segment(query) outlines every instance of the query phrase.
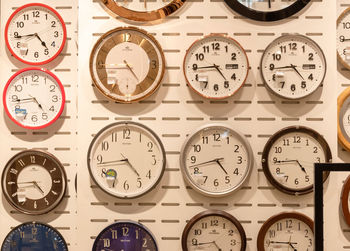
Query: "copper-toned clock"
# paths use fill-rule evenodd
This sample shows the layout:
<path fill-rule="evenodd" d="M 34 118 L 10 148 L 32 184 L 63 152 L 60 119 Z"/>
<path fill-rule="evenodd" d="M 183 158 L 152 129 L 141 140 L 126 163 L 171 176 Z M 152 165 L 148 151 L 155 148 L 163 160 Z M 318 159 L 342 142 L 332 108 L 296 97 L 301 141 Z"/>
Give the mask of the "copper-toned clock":
<path fill-rule="evenodd" d="M 55 156 L 46 152 L 37 150 L 26 150 L 17 154 L 10 159 L 3 170 L 2 177 L 2 189 L 5 197 L 10 204 L 19 211 L 26 214 L 37 215 L 47 213 L 56 207 L 62 200 L 66 190 L 67 180 L 65 171 L 63 166 Z"/>
<path fill-rule="evenodd" d="M 95 85 L 100 92 L 107 97 L 117 102 L 126 103 L 134 102 L 145 98 L 154 93 L 159 86 L 164 74 L 165 66 L 164 54 L 161 47 L 154 37 L 145 31 L 135 27 L 119 27 L 104 34 L 96 43 L 91 53 L 90 60 L 90 74 Z"/>
<path fill-rule="evenodd" d="M 350 176 L 348 176 L 348 177 L 344 183 L 341 196 L 341 202 L 343 215 L 346 222 L 350 227 L 350 211 L 349 206 L 350 200 L 349 202 L 350 184 Z"/>

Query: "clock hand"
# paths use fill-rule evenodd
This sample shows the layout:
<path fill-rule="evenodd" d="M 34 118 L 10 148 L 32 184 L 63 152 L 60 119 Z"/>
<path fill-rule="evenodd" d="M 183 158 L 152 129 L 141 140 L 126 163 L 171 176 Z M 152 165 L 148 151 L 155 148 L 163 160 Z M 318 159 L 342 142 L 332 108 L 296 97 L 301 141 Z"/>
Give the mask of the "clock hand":
<path fill-rule="evenodd" d="M 127 67 L 131 72 L 133 75 L 137 80 L 138 81 L 140 80 L 138 78 L 130 66 L 127 62 L 128 61 L 124 60 L 123 61 Z"/>
<path fill-rule="evenodd" d="M 48 49 L 45 42 L 43 41 L 42 40 L 36 32 L 35 35 L 39 40 L 41 43 L 41 45 L 47 49 Z"/>
<path fill-rule="evenodd" d="M 33 181 L 30 181 L 26 182 L 17 182 L 17 184 L 32 184 L 35 182 Z M 36 182 L 39 183 L 41 182 Z"/>
<path fill-rule="evenodd" d="M 217 245 L 215 241 L 213 241 L 214 245 L 217 247 L 218 251 L 222 251 L 222 249 Z"/>
<path fill-rule="evenodd" d="M 212 244 L 215 242 L 213 241 L 209 242 L 207 242 L 192 244 L 193 245 L 197 245 L 195 246 L 199 245 L 203 245 Z"/>
<path fill-rule="evenodd" d="M 126 159 L 122 159 L 118 160 L 104 162 L 98 163 L 96 164 L 98 165 L 113 164 L 114 163 L 125 162 L 128 160 Z"/>
<path fill-rule="evenodd" d="M 275 244 L 288 244 L 286 245 L 294 244 L 298 244 L 295 242 L 289 242 L 275 241 L 270 241 L 270 243 Z"/>
<path fill-rule="evenodd" d="M 216 162 L 218 160 L 222 160 L 225 158 L 215 158 L 215 159 L 208 161 L 204 162 L 189 166 L 190 167 L 195 167 L 206 164 Z"/>
<path fill-rule="evenodd" d="M 293 68 L 291 65 L 289 66 L 275 67 L 272 69 L 288 69 Z"/>
<path fill-rule="evenodd" d="M 23 99 L 17 99 L 14 101 L 12 102 L 19 102 L 23 101 L 34 100 L 33 98 L 27 98 Z"/>
<path fill-rule="evenodd" d="M 216 68 L 216 66 L 214 65 L 210 66 L 197 67 L 197 69 L 205 69 L 212 68 Z"/>
<path fill-rule="evenodd" d="M 36 35 L 34 34 L 28 34 L 24 35 L 18 35 L 13 38 L 18 38 L 19 39 L 25 37 L 32 37 Z"/>
<path fill-rule="evenodd" d="M 36 98 L 31 96 L 31 95 L 28 96 L 32 97 L 33 100 L 37 103 L 39 108 L 42 110 L 43 110 L 43 109 L 42 105 L 38 102 Z"/>
<path fill-rule="evenodd" d="M 271 7 L 271 0 L 268 0 L 268 5 L 270 9 Z"/>
<path fill-rule="evenodd" d="M 39 189 L 42 194 L 44 195 L 45 193 L 44 192 L 41 188 L 36 181 L 33 181 L 34 186 L 38 189 Z"/>
<path fill-rule="evenodd" d="M 304 173 L 306 173 L 306 169 L 302 166 L 298 160 L 277 160 L 276 163 L 283 163 L 296 162 Z"/>
<path fill-rule="evenodd" d="M 227 172 L 218 159 L 216 159 L 216 162 L 221 168 L 225 173 L 227 176 L 228 173 Z"/>
<path fill-rule="evenodd" d="M 297 70 L 295 65 L 291 64 L 291 66 L 298 75 L 304 80 L 303 76 L 302 76 L 298 70 Z"/>
<path fill-rule="evenodd" d="M 226 78 L 221 71 L 218 65 L 214 64 L 215 69 L 216 69 L 225 80 L 228 80 Z"/>
<path fill-rule="evenodd" d="M 138 176 L 140 176 L 136 169 L 135 168 L 130 162 L 128 159 L 129 158 L 126 158 L 121 152 L 122 157 L 126 159 L 126 161 L 131 168 L 137 175 Z"/>

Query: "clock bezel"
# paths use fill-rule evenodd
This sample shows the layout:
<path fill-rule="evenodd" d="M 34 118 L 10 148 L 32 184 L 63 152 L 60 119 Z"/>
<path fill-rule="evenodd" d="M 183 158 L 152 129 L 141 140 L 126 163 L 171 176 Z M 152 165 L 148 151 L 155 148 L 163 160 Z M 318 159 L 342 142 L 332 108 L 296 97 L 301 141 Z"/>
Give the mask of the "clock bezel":
<path fill-rule="evenodd" d="M 341 203 L 342 211 L 344 219 L 348 226 L 350 226 L 350 212 L 349 203 L 350 185 L 350 174 L 345 181 L 343 185 L 341 196 Z"/>
<path fill-rule="evenodd" d="M 65 46 L 67 38 L 67 31 L 65 23 L 63 19 L 59 13 L 56 10 L 49 6 L 45 4 L 39 3 L 30 3 L 22 6 L 16 9 L 9 18 L 6 24 L 5 29 L 5 40 L 6 46 L 10 53 L 18 60 L 26 64 L 32 65 L 35 66 L 47 64 L 57 58 L 60 53 L 61 53 Z M 59 21 L 62 26 L 63 34 L 62 44 L 60 46 L 59 50 L 53 56 L 46 60 L 38 62 L 31 62 L 21 58 L 21 57 L 17 55 L 11 47 L 8 37 L 8 30 L 11 22 L 15 15 L 19 12 L 26 8 L 31 7 L 36 7 L 34 6 L 45 8 L 47 9 L 55 15 Z"/>
<path fill-rule="evenodd" d="M 343 122 L 343 118 L 345 114 L 346 110 L 345 109 L 345 103 L 349 103 L 350 105 L 350 87 L 348 87 L 338 96 L 337 101 L 337 129 L 338 141 L 345 150 L 350 151 L 350 136 L 346 133 Z"/>
<path fill-rule="evenodd" d="M 348 14 L 350 15 L 350 7 L 347 8 L 341 13 L 337 19 L 337 28 L 338 30 L 338 26 L 343 18 Z M 350 62 L 348 63 L 343 60 L 339 53 L 338 48 L 337 49 L 337 58 L 340 63 L 346 68 L 350 70 Z"/>
<path fill-rule="evenodd" d="M 4 88 L 3 95 L 3 103 L 4 109 L 9 118 L 16 124 L 21 127 L 26 129 L 35 130 L 39 130 L 47 127 L 51 125 L 57 121 L 62 114 L 65 107 L 66 98 L 65 93 L 64 87 L 60 80 L 59 80 L 57 76 L 47 69 L 43 68 L 35 67 L 29 67 L 20 70 L 13 74 L 6 84 Z M 31 126 L 25 125 L 21 123 L 12 116 L 9 110 L 7 103 L 7 98 L 6 94 L 9 87 L 13 80 L 19 75 L 23 73 L 29 71 L 40 71 L 52 77 L 57 84 L 58 88 L 59 88 L 62 96 L 61 106 L 58 112 L 54 118 L 47 123 L 40 126 Z"/>
<path fill-rule="evenodd" d="M 186 225 L 182 233 L 181 242 L 183 251 L 188 251 L 187 244 L 187 242 L 188 236 L 193 226 L 200 220 L 207 217 L 215 216 L 224 218 L 228 220 L 235 225 L 239 233 L 241 238 L 240 238 L 242 245 L 240 251 L 245 251 L 246 249 L 246 244 L 247 240 L 246 235 L 244 229 L 238 220 L 232 215 L 224 211 L 220 210 L 216 210 L 212 209 L 213 210 L 209 210 L 203 211 L 197 214 L 190 219 Z"/>

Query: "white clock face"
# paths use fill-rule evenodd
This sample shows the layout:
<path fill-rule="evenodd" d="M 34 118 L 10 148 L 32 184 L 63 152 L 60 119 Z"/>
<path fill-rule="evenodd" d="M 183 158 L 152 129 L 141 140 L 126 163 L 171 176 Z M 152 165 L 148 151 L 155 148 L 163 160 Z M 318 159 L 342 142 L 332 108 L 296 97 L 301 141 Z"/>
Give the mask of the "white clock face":
<path fill-rule="evenodd" d="M 186 79 L 191 88 L 199 94 L 207 98 L 218 99 L 226 98 L 233 95 L 245 82 L 248 74 L 249 66 L 248 60 L 245 52 L 238 42 L 226 36 L 215 35 L 211 35 L 195 42 L 188 50 L 184 60 L 184 71 Z"/>
<path fill-rule="evenodd" d="M 226 126 L 218 125 L 210 125 L 200 129 L 190 136 L 184 144 L 180 157 L 180 162 L 183 174 L 185 178 L 194 189 L 206 195 L 213 196 L 222 196 L 237 190 L 247 178 L 253 164 L 252 152 L 249 144 L 243 135 Z"/>
<path fill-rule="evenodd" d="M 313 231 L 309 225 L 304 221 L 300 219 L 289 217 L 284 217 L 274 222 L 271 226 L 265 230 L 264 243 L 264 249 L 258 249 L 258 251 L 275 251 L 273 250 L 286 251 L 294 250 L 303 251 L 310 251 L 314 250 L 314 242 Z"/>
<path fill-rule="evenodd" d="M 5 31 L 7 47 L 14 56 L 19 60 L 25 63 L 36 65 L 48 63 L 56 57 L 62 50 L 64 46 L 66 38 L 66 30 L 65 25 L 62 19 L 56 11 L 50 7 L 42 4 L 35 3 L 26 5 L 16 10 L 13 15 L 9 19 Z"/>
<path fill-rule="evenodd" d="M 350 8 L 348 8 L 341 14 L 337 21 L 337 49 L 338 57 L 345 67 L 350 68 L 350 14 Z"/>
<path fill-rule="evenodd" d="M 11 77 L 4 90 L 4 102 L 5 110 L 9 117 L 18 125 L 28 129 L 41 129 L 55 122 L 61 114 L 64 108 L 65 100 L 65 96 L 63 86 L 57 77 L 52 73 L 47 70 L 39 68 L 28 68 L 20 71 Z"/>
<path fill-rule="evenodd" d="M 331 158 L 329 148 L 327 144 L 321 136 L 310 130 L 305 128 L 293 129 L 295 128 L 288 128 L 275 134 L 266 145 L 263 154 L 263 170 L 270 182 L 278 188 L 285 192 L 293 194 L 311 192 L 313 187 L 314 179 L 313 175 L 314 169 L 314 163 L 320 163 L 329 162 Z"/>
<path fill-rule="evenodd" d="M 236 0 L 245 6 L 251 9 L 255 9 L 254 10 L 266 12 L 283 10 L 284 9 L 290 6 L 296 2 L 298 1 L 296 0 L 249 0 Z"/>
<path fill-rule="evenodd" d="M 229 219 L 220 215 L 208 215 L 201 218 L 194 222 L 194 223 L 188 231 L 188 234 L 186 240 L 186 251 L 204 250 L 202 251 L 220 250 L 241 251 L 243 246 L 241 233 L 238 229 L 235 223 Z"/>
<path fill-rule="evenodd" d="M 122 122 L 109 125 L 100 131 L 95 137 L 90 146 L 88 154 L 88 166 L 93 179 L 102 190 L 116 197 L 123 198 L 134 198 L 142 195 L 154 188 L 160 180 L 163 174 L 166 162 L 164 149 L 158 137 L 151 130 L 140 124 L 132 122 Z"/>
<path fill-rule="evenodd" d="M 314 92 L 323 81 L 326 71 L 326 63 L 324 55 L 321 49 L 313 40 L 301 35 L 284 35 L 273 41 L 266 49 L 262 57 L 260 66 L 263 79 L 268 88 L 277 95 L 289 99 L 299 99 L 309 95 Z"/>

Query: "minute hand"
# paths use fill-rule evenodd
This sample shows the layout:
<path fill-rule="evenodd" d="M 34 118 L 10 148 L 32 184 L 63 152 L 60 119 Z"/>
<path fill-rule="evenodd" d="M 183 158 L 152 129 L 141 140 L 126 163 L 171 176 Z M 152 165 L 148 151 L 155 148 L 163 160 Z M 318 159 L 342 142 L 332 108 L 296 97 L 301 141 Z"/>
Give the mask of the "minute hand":
<path fill-rule="evenodd" d="M 208 161 L 204 162 L 189 166 L 190 167 L 195 167 L 206 164 L 211 163 L 212 163 L 225 159 L 223 158 L 218 158 Z"/>

